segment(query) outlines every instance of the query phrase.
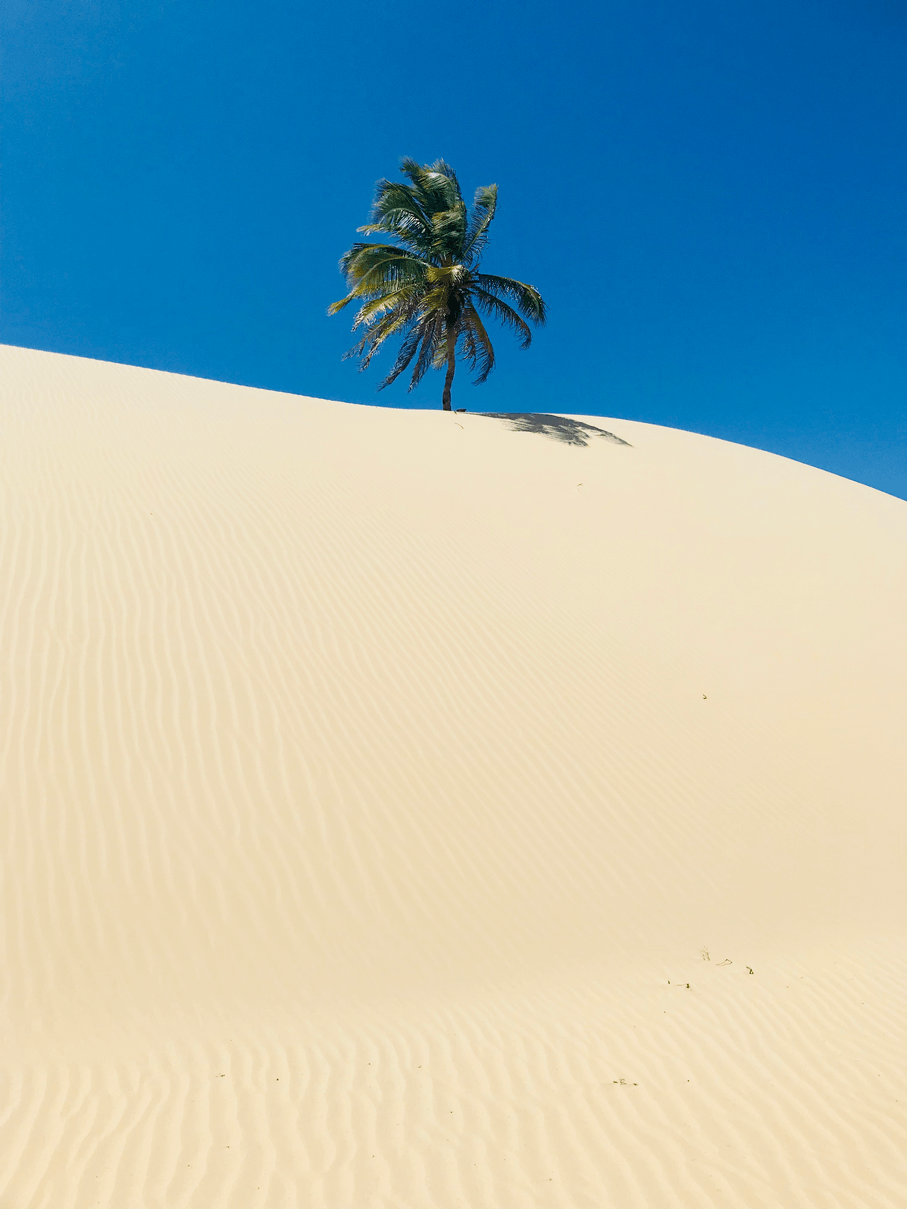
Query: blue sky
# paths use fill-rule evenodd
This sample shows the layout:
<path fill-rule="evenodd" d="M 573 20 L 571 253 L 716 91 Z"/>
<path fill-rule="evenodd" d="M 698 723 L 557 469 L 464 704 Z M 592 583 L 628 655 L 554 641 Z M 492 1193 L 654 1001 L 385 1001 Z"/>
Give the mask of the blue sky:
<path fill-rule="evenodd" d="M 336 261 L 367 217 L 376 178 L 394 174 L 401 155 L 451 161 L 466 191 L 496 181 L 501 196 L 484 267 L 535 283 L 549 303 L 550 321 L 525 354 L 501 331 L 496 372 L 479 388 L 458 374 L 455 404 L 477 410 L 561 411 L 620 416 L 703 432 L 786 454 L 907 498 L 907 161 L 907 8 L 903 0 L 591 0 L 383 4 L 168 0 L 5 0 L 3 22 L 2 341 L 324 397 L 403 407 L 439 407 L 443 376 L 433 373 L 410 395 L 402 382 L 376 395 L 388 354 L 363 375 L 340 356 L 351 342 L 348 312 L 329 320 L 325 307 L 344 292 Z"/>

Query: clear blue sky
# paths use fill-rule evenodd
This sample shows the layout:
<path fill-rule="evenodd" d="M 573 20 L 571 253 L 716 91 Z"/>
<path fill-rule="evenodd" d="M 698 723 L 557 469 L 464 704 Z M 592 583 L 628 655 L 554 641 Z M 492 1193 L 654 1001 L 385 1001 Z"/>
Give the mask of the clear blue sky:
<path fill-rule="evenodd" d="M 534 283 L 549 302 L 550 324 L 522 354 L 503 331 L 497 340 L 498 366 L 486 386 L 472 387 L 458 374 L 456 404 L 478 410 L 560 411 L 621 416 L 708 433 L 783 453 L 907 498 L 907 7 L 904 0 L 568 0 L 556 4 L 463 0 L 456 4 L 201 0 L 7 0 L 3 8 L 2 341 L 336 399 L 410 407 L 440 406 L 441 374 L 408 395 L 404 382 L 376 395 L 386 355 L 364 375 L 340 357 L 351 342 L 347 313 L 329 320 L 325 306 L 344 292 L 336 261 L 366 219 L 376 178 L 394 174 L 401 155 L 451 161 L 466 191 L 497 181 L 501 198 L 484 266 Z"/>

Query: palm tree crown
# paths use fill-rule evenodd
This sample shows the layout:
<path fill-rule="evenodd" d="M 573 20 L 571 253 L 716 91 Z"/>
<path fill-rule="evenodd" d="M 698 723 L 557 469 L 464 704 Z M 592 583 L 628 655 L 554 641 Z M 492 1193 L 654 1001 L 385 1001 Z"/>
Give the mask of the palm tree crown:
<path fill-rule="evenodd" d="M 495 317 L 517 333 L 522 348 L 530 346 L 532 332 L 527 321 L 545 323 L 545 305 L 537 289 L 516 280 L 479 272 L 479 266 L 497 204 L 497 185 L 477 189 L 471 214 L 464 202 L 455 173 L 443 160 L 424 166 L 407 157 L 400 166 L 410 184 L 379 180 L 371 223 L 357 229 L 364 234 L 392 235 L 396 243 L 355 243 L 339 262 L 350 292 L 328 309 L 333 315 L 355 300 L 361 304 L 352 328 L 365 330 L 347 357 L 358 357 L 363 370 L 387 338 L 401 335 L 402 344 L 393 367 L 378 389 L 390 384 L 414 362 L 409 389 L 416 386 L 429 368 L 447 368 L 443 398 L 444 410 L 451 410 L 451 387 L 458 353 L 477 374 L 476 383 L 484 382 L 494 365 L 494 351 L 482 318 Z"/>

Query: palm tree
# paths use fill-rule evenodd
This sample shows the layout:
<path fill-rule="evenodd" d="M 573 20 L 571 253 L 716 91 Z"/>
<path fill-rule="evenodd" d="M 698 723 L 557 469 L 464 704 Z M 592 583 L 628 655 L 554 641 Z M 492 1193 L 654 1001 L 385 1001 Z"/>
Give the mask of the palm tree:
<path fill-rule="evenodd" d="M 355 300 L 361 304 L 352 329 L 364 328 L 364 335 L 345 356 L 358 357 L 364 370 L 385 340 L 395 335 L 403 338 L 397 359 L 379 389 L 391 384 L 414 361 L 409 390 L 415 387 L 429 368 L 446 369 L 442 408 L 451 410 L 451 390 L 458 352 L 472 370 L 478 369 L 477 383 L 485 382 L 494 365 L 494 351 L 482 318 L 494 317 L 517 332 L 522 349 L 529 346 L 532 334 L 527 321 L 545 323 L 545 305 L 537 289 L 514 279 L 482 273 L 478 269 L 497 204 L 497 185 L 478 188 L 470 215 L 453 169 L 442 160 L 426 166 L 406 157 L 400 167 L 410 184 L 379 180 L 371 223 L 357 229 L 362 233 L 391 235 L 396 243 L 355 243 L 341 259 L 340 270 L 346 274 L 349 294 L 328 309 L 333 315 Z"/>

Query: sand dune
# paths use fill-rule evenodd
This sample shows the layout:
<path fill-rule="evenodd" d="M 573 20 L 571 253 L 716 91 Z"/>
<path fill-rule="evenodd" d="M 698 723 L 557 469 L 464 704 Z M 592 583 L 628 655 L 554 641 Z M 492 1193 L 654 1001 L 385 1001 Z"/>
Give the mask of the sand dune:
<path fill-rule="evenodd" d="M 907 1046 L 905 934 L 907 504 L 780 457 L 691 434 L 613 419 L 576 418 L 619 437 L 573 443 L 492 417 L 356 407 L 40 352 L 2 348 L 2 535 L 0 558 L 0 756 L 4 927 L 0 1209 L 777 1209 L 903 1209 L 907 1202 Z"/>

